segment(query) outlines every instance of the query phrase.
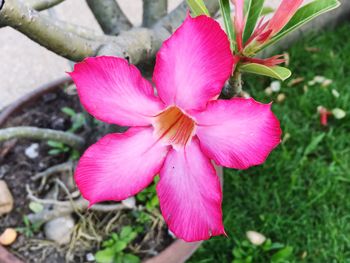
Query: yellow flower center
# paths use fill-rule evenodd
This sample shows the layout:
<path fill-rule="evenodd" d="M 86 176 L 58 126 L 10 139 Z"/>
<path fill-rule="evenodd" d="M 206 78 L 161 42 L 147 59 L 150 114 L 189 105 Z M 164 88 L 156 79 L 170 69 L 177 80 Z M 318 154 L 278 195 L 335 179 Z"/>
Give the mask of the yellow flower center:
<path fill-rule="evenodd" d="M 178 108 L 179 107 L 173 106 L 168 108 L 156 116 L 155 120 L 153 124 L 157 138 L 158 138 L 167 144 L 171 145 L 175 148 L 180 148 L 178 147 L 184 146 L 190 141 L 194 134 L 195 128 L 195 123 L 193 119 L 192 119 Z"/>

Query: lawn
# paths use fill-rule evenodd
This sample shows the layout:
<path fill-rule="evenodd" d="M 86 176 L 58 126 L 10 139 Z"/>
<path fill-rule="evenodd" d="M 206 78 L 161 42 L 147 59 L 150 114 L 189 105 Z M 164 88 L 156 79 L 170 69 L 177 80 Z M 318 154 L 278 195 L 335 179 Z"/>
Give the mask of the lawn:
<path fill-rule="evenodd" d="M 283 84 L 280 91 L 286 95 L 285 102 L 273 104 L 273 110 L 280 120 L 283 132 L 283 142 L 269 157 L 264 165 L 243 171 L 225 169 L 224 196 L 223 206 L 225 227 L 229 238 L 216 237 L 206 242 L 192 258 L 189 262 L 259 262 L 312 262 L 319 263 L 350 262 L 350 110 L 350 25 L 346 24 L 332 31 L 308 35 L 288 50 L 293 76 Z M 263 91 L 272 81 L 267 78 L 257 78 L 251 75 L 245 75 L 245 89 L 256 99 L 263 102 L 276 101 L 278 93 L 269 96 Z M 347 116 L 340 120 L 330 117 L 328 127 L 321 126 L 317 109 L 319 104 L 329 109 L 340 108 L 347 112 Z M 247 241 L 245 234 L 249 229 L 262 233 L 274 243 L 272 247 L 265 244 L 265 249 L 251 245 Z M 332 84 L 325 88 L 320 85 L 308 86 L 308 81 L 312 81 L 317 74 L 333 80 Z M 300 77 L 306 78 L 304 82 L 293 86 L 288 86 L 289 81 Z"/>

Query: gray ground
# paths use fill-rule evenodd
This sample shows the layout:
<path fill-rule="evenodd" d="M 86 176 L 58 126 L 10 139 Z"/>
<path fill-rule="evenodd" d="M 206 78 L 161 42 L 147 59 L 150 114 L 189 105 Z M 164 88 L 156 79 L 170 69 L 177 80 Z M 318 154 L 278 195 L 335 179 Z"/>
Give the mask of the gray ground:
<path fill-rule="evenodd" d="M 19 97 L 37 87 L 49 81 L 54 80 L 65 75 L 65 71 L 70 71 L 70 67 L 66 59 L 60 57 L 40 46 L 21 34 L 11 28 L 2 28 L 0 31 L 0 109 L 4 107 Z M 54 9 L 54 14 L 61 19 L 80 25 L 93 28 L 99 31 L 101 30 L 95 20 L 84 0 L 67 0 Z M 132 22 L 136 25 L 141 24 L 142 8 L 142 0 L 117 0 Z M 182 0 L 169 0 L 169 10 L 171 10 L 179 4 Z M 281 0 L 271 0 L 266 2 L 270 5 L 276 6 Z"/>

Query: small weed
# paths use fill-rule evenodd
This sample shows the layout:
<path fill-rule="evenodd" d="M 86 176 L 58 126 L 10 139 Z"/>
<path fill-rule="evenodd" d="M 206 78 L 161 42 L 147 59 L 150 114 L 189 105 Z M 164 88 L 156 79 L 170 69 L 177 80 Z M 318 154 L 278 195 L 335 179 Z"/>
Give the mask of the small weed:
<path fill-rule="evenodd" d="M 139 257 L 129 253 L 125 252 L 128 246 L 137 236 L 137 232 L 130 226 L 126 226 L 121 229 L 120 234 L 114 233 L 111 234 L 109 239 L 108 239 L 102 243 L 102 249 L 98 251 L 95 255 L 96 262 L 101 263 L 139 263 L 140 261 Z"/>

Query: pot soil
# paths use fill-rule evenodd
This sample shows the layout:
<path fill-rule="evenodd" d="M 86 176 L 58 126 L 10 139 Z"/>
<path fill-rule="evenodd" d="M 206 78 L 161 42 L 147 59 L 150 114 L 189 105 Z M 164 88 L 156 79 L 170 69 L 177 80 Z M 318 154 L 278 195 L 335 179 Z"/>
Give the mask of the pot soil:
<path fill-rule="evenodd" d="M 67 148 L 56 151 L 45 141 L 33 141 L 25 139 L 15 139 L 0 143 L 0 179 L 5 180 L 15 200 L 15 205 L 12 212 L 0 218 L 0 233 L 7 227 L 17 228 L 21 233 L 14 244 L 7 249 L 24 262 L 87 262 L 87 254 L 93 254 L 101 248 L 102 241 L 107 239 L 112 232 L 119 233 L 123 226 L 131 226 L 138 233 L 136 238 L 129 244 L 125 252 L 136 255 L 146 263 L 174 263 L 183 262 L 191 256 L 202 242 L 189 243 L 179 240 L 174 240 L 167 228 L 162 218 L 156 202 L 151 206 L 149 198 L 155 199 L 150 190 L 141 198 L 136 197 L 136 208 L 105 212 L 83 209 L 72 212 L 75 223 L 70 243 L 59 245 L 52 241 L 46 240 L 43 226 L 37 223 L 38 216 L 42 215 L 45 211 L 56 211 L 57 205 L 43 201 L 43 210 L 34 215 L 28 205 L 32 202 L 33 207 L 33 197 L 41 199 L 36 204 L 44 200 L 67 200 L 67 192 L 71 193 L 71 198 L 78 194 L 77 190 L 72 179 L 72 169 L 67 169 L 63 172 L 54 173 L 44 179 L 34 180 L 35 176 L 53 166 L 67 162 L 74 165 L 74 161 L 69 161 L 75 154 L 71 149 Z M 0 128 L 19 126 L 31 126 L 66 131 L 72 128 L 76 120 L 69 115 L 65 109 L 69 108 L 69 112 L 79 114 L 84 120 L 84 124 L 77 128 L 75 133 L 89 139 L 88 145 L 92 143 L 105 134 L 111 132 L 111 128 L 96 123 L 88 128 L 87 123 L 95 122 L 84 113 L 77 98 L 74 87 L 68 78 L 64 78 L 46 85 L 23 97 L 11 105 L 0 114 Z M 0 247 L 3 258 L 0 257 L 1 262 L 15 262 L 12 256 L 6 253 L 4 248 Z M 34 155 L 28 155 L 28 148 L 35 148 Z M 122 131 L 121 127 L 112 127 L 112 131 Z M 222 176 L 222 169 L 218 169 L 218 173 Z M 29 223 L 29 219 L 34 219 L 33 223 Z"/>

